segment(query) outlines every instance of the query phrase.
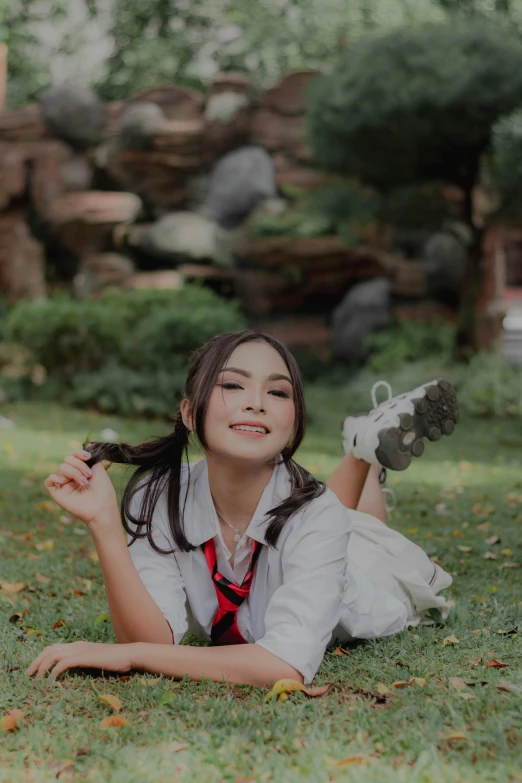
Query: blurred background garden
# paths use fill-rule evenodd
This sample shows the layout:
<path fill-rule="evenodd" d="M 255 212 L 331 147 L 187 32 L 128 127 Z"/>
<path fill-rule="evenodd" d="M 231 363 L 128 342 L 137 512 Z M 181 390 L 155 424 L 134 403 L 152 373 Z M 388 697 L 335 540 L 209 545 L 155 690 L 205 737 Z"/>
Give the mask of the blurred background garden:
<path fill-rule="evenodd" d="M 3 103 L 0 120 L 0 407 L 23 401 L 53 401 L 117 414 L 166 417 L 177 407 L 187 353 L 216 332 L 248 325 L 281 338 L 296 352 L 307 380 L 341 384 L 374 373 L 389 377 L 409 366 L 408 385 L 444 370 L 461 390 L 463 406 L 476 416 L 521 416 L 522 312 L 522 4 L 515 0 L 326 0 L 245 2 L 152 0 L 145 9 L 130 0 L 12 0 L 3 4 L 0 20 Z"/>
<path fill-rule="evenodd" d="M 0 658 L 0 714 L 23 708 L 27 729 L 6 737 L 0 753 L 1 782 L 52 780 L 250 781 L 521 781 L 522 749 L 520 645 L 522 532 L 522 0 L 112 0 L 0 0 Z M 306 381 L 310 428 L 297 459 L 324 480 L 341 457 L 339 425 L 343 416 L 369 409 L 371 384 L 384 377 L 397 394 L 436 377 L 447 377 L 458 391 L 462 415 L 455 435 L 429 447 L 408 471 L 389 478 L 399 501 L 391 523 L 440 561 L 454 576 L 448 625 L 420 629 L 326 657 L 317 678 L 337 685 L 329 700 L 265 705 L 256 689 L 151 681 L 114 682 L 130 722 L 117 737 L 102 735 L 97 725 L 102 713 L 85 677 L 77 677 L 58 692 L 24 679 L 23 668 L 44 644 L 79 639 L 114 641 L 101 576 L 87 531 L 44 498 L 43 478 L 86 439 L 139 441 L 168 431 L 180 398 L 189 353 L 216 333 L 249 326 L 281 338 L 297 356 Z M 125 473 L 111 470 L 120 492 Z M 413 676 L 427 684 L 410 688 Z"/>

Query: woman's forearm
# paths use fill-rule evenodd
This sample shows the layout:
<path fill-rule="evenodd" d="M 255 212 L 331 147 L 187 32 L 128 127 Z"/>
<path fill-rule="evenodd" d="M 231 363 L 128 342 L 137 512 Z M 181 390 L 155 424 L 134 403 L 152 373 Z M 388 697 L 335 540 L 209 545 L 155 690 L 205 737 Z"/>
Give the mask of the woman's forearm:
<path fill-rule="evenodd" d="M 257 644 L 234 645 L 217 647 L 167 646 L 155 644 L 140 643 L 132 645 L 131 653 L 133 668 L 152 673 L 159 674 L 175 679 L 180 679 L 186 676 L 197 681 L 204 679 L 220 682 L 224 681 L 237 684 L 248 684 L 260 687 L 270 686 L 279 679 L 293 679 L 303 682 L 302 676 L 296 669 Z"/>
<path fill-rule="evenodd" d="M 97 551 L 104 581 L 113 628 L 119 643 L 149 642 L 155 644 L 172 644 L 173 640 L 170 627 L 160 610 L 148 592 L 141 579 L 131 558 L 117 508 L 115 508 L 111 519 L 107 519 L 93 524 L 90 528 Z"/>

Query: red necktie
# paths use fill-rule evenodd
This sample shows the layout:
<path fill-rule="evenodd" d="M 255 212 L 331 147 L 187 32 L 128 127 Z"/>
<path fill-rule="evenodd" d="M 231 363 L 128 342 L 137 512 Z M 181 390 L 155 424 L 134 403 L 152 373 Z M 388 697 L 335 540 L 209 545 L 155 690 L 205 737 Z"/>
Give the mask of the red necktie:
<path fill-rule="evenodd" d="M 218 602 L 218 609 L 212 623 L 211 638 L 216 645 L 227 645 L 247 643 L 237 626 L 237 611 L 249 594 L 253 578 L 255 567 L 262 545 L 254 540 L 251 560 L 246 574 L 240 586 L 236 585 L 224 577 L 217 569 L 217 563 L 214 540 L 210 539 L 202 546 L 216 591 Z"/>

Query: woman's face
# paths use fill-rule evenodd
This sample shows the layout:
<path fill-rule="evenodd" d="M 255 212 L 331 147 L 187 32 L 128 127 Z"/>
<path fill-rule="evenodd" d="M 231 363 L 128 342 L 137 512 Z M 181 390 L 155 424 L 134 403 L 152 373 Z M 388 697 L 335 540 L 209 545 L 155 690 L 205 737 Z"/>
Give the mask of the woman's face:
<path fill-rule="evenodd" d="M 294 429 L 295 409 L 292 384 L 289 371 L 283 359 L 275 349 L 264 341 L 251 341 L 238 346 L 230 356 L 224 368 L 220 371 L 210 397 L 205 424 L 205 435 L 208 446 L 213 455 L 236 460 L 266 463 L 272 461 L 289 443 Z"/>

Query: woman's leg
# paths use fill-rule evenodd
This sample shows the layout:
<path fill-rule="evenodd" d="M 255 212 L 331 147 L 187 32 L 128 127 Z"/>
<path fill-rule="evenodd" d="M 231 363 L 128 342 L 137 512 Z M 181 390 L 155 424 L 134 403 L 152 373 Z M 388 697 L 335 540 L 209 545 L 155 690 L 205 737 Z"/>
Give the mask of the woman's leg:
<path fill-rule="evenodd" d="M 347 508 L 354 509 L 373 515 L 382 521 L 387 523 L 387 515 L 379 479 L 380 466 L 376 465 L 371 466 L 366 462 L 356 459 L 352 454 L 348 454 L 341 461 L 326 483 L 329 488 L 336 494 L 339 499 Z"/>

